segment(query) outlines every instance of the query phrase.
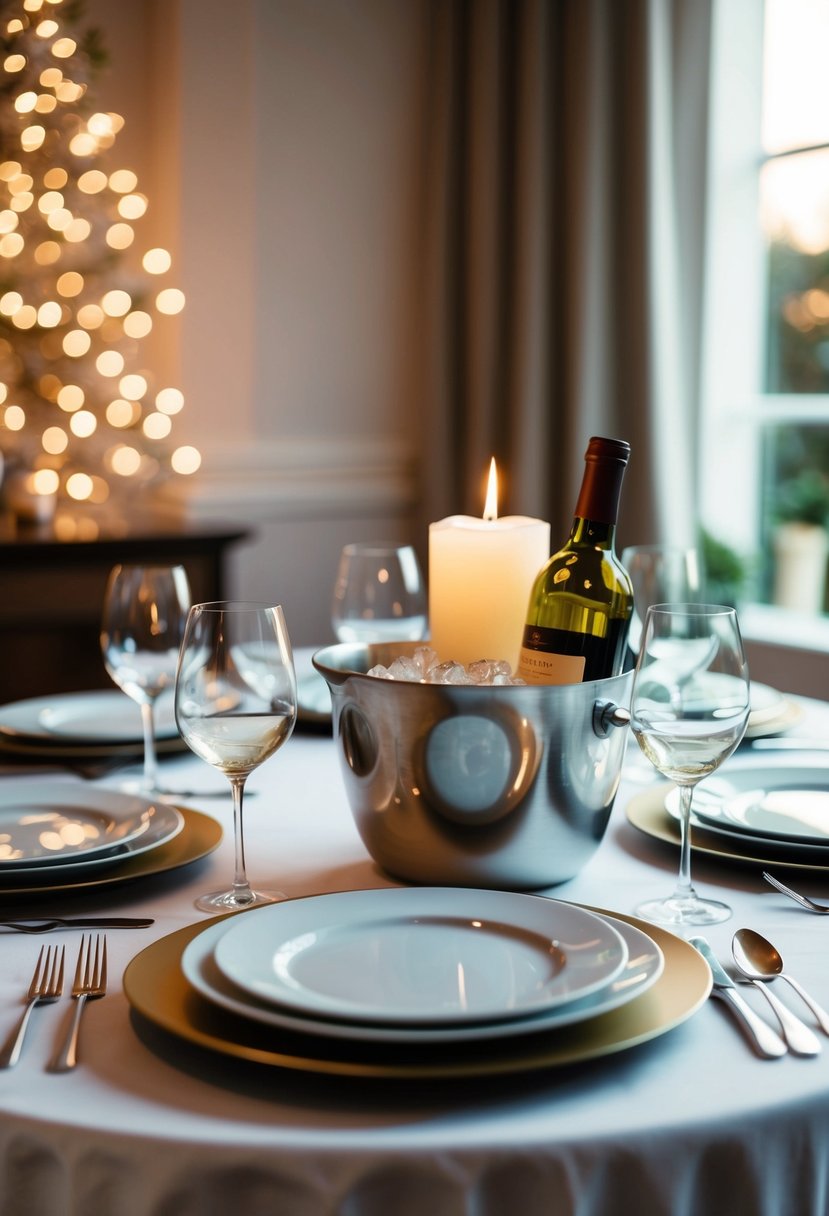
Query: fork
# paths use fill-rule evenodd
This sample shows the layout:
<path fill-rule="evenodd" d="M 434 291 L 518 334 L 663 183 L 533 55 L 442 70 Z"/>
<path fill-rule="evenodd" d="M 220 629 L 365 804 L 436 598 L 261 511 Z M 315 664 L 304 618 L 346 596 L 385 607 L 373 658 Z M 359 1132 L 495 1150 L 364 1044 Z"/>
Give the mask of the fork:
<path fill-rule="evenodd" d="M 26 998 L 26 1007 L 17 1028 L 0 1055 L 0 1067 L 7 1068 L 14 1066 L 18 1062 L 32 1009 L 38 1004 L 56 1002 L 63 991 L 65 947 L 61 947 L 60 951 L 51 947 L 41 948 Z"/>
<path fill-rule="evenodd" d="M 87 943 L 83 935 L 81 940 L 71 994 L 75 1004 L 74 1014 L 65 1041 L 50 1069 L 55 1072 L 64 1072 L 75 1068 L 78 1059 L 77 1050 L 81 1016 L 87 1000 L 103 997 L 106 993 L 107 977 L 107 955 L 105 935 L 98 935 L 95 940 L 94 953 L 91 933 Z"/>
<path fill-rule="evenodd" d="M 809 910 L 817 914 L 824 915 L 829 915 L 829 906 L 818 903 L 803 895 L 791 889 L 766 871 L 762 871 L 762 876 L 765 880 L 778 890 Z"/>

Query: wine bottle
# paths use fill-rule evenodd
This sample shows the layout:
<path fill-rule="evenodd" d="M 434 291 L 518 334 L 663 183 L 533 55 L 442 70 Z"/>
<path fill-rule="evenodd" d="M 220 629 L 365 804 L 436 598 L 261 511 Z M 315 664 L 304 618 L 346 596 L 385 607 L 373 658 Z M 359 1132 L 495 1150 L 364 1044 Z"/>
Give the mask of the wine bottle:
<path fill-rule="evenodd" d="M 585 470 L 570 536 L 561 550 L 555 552 L 538 574 L 531 592 L 517 674 L 529 684 L 571 684 L 619 675 L 623 667 L 633 600 L 631 581 L 614 553 L 614 540 L 620 492 L 630 453 L 630 444 L 621 440 L 592 436 L 585 455 Z"/>

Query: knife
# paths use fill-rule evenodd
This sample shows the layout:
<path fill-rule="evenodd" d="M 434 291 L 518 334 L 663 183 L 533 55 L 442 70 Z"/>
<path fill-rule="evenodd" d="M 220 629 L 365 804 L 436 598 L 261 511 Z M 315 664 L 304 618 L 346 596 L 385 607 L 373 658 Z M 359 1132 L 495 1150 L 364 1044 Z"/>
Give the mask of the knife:
<path fill-rule="evenodd" d="M 91 917 L 87 918 L 25 917 L 0 920 L 0 928 L 27 933 L 35 933 L 46 932 L 61 928 L 86 928 L 115 929 L 144 928 L 152 925 L 155 920 L 148 918 Z"/>
<path fill-rule="evenodd" d="M 689 942 L 704 958 L 712 971 L 713 985 L 712 995 L 718 997 L 729 1006 L 743 1026 L 758 1054 L 765 1058 L 775 1058 L 787 1054 L 787 1047 L 784 1041 L 771 1026 L 754 1013 L 739 994 L 733 981 L 718 961 L 706 939 L 701 937 L 692 937 Z"/>

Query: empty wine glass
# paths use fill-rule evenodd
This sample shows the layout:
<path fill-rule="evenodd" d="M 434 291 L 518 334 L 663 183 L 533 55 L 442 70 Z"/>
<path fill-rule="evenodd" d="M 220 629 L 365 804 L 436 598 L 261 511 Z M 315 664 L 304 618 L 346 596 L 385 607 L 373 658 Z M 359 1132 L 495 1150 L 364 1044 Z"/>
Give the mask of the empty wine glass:
<path fill-rule="evenodd" d="M 181 735 L 193 752 L 228 777 L 232 791 L 235 849 L 235 871 L 232 887 L 202 896 L 195 902 L 199 909 L 216 912 L 248 908 L 284 898 L 282 891 L 253 891 L 247 879 L 243 823 L 243 799 L 245 783 L 250 773 L 278 750 L 288 739 L 295 725 L 297 706 L 296 679 L 290 642 L 281 607 L 222 601 L 194 605 L 189 612 L 180 654 L 175 689 L 175 716 Z"/>
<path fill-rule="evenodd" d="M 658 923 L 676 926 L 713 924 L 729 918 L 732 910 L 724 903 L 700 898 L 692 886 L 690 871 L 690 816 L 694 786 L 717 769 L 738 745 L 744 733 L 749 711 L 749 675 L 736 612 L 725 606 L 698 604 L 666 604 L 648 607 L 633 683 L 631 706 L 631 727 L 644 754 L 654 767 L 679 786 L 681 843 L 678 883 L 670 897 L 647 901 L 636 908 L 639 915 Z"/>
<path fill-rule="evenodd" d="M 188 578 L 183 566 L 117 565 L 111 570 L 106 589 L 100 640 L 105 666 L 114 683 L 140 705 L 144 742 L 144 759 L 140 790 L 150 794 L 163 793 L 159 788 L 155 740 L 154 706 L 159 696 L 174 685 L 178 655 L 190 602 Z"/>
<path fill-rule="evenodd" d="M 426 596 L 423 577 L 415 551 L 409 544 L 401 546 L 359 543 L 345 545 L 340 556 L 333 596 L 331 619 L 334 632 L 339 641 L 359 642 L 416 641 L 425 637 L 427 625 Z"/>
<path fill-rule="evenodd" d="M 697 550 L 692 547 L 653 544 L 626 546 L 622 552 L 620 560 L 627 571 L 633 588 L 634 602 L 628 638 L 628 645 L 633 665 L 639 652 L 643 624 L 648 606 L 659 604 L 696 602 L 701 596 L 700 566 Z"/>

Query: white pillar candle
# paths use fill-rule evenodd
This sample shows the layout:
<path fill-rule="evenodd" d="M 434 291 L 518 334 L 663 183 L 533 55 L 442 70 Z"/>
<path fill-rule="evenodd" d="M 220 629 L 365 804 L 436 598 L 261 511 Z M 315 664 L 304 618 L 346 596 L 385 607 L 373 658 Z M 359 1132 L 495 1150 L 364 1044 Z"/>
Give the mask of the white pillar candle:
<path fill-rule="evenodd" d="M 497 517 L 497 495 L 493 460 L 484 518 L 455 515 L 429 525 L 429 599 L 430 643 L 442 661 L 455 660 L 466 665 L 481 659 L 505 660 L 517 668 L 529 597 L 536 576 L 549 557 L 550 523 L 524 516 Z"/>

